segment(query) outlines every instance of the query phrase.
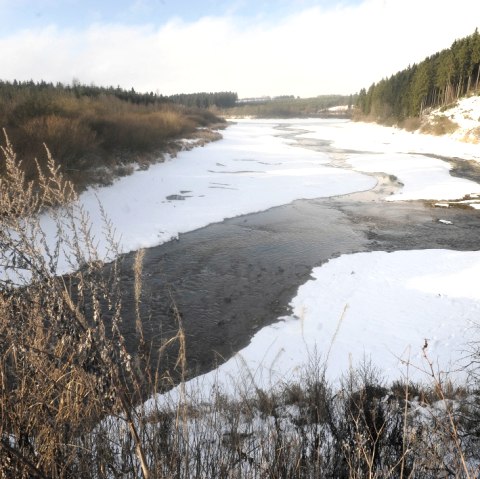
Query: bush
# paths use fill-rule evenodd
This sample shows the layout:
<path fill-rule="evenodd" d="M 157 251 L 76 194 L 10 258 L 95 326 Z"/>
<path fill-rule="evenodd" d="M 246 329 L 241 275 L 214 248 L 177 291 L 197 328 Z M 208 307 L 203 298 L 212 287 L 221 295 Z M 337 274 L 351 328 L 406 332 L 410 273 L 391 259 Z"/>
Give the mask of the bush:
<path fill-rule="evenodd" d="M 80 170 L 86 165 L 82 165 L 82 161 L 87 155 L 98 154 L 98 148 L 99 144 L 96 134 L 84 120 L 77 118 L 72 119 L 54 115 L 35 117 L 25 122 L 22 127 L 22 135 L 30 140 L 37 152 L 43 147 L 43 143 L 47 144 L 54 157 L 61 158 L 63 171 L 69 173 L 75 170 Z M 42 158 L 46 155 L 38 155 L 37 158 Z"/>
<path fill-rule="evenodd" d="M 439 136 L 441 135 L 454 133 L 459 127 L 459 125 L 448 118 L 444 116 L 437 116 L 425 123 L 421 125 L 420 131 L 423 133 Z"/>
<path fill-rule="evenodd" d="M 37 169 L 34 158 L 38 158 L 44 167 L 44 143 L 48 145 L 57 162 L 62 165 L 65 176 L 80 190 L 93 183 L 102 183 L 102 178 L 97 181 L 95 174 L 103 167 L 110 168 L 114 177 L 117 164 L 131 163 L 155 155 L 157 159 L 169 148 L 169 144 L 178 138 L 195 134 L 198 128 L 221 123 L 220 119 L 211 112 L 154 100 L 140 104 L 120 99 L 112 92 L 93 95 L 76 95 L 74 90 L 51 87 L 43 89 L 39 86 L 20 87 L 8 86 L 4 92 L 0 81 L 0 99 L 2 106 L 0 113 L 0 125 L 6 128 L 18 152 L 24 159 L 24 170 L 28 180 L 37 180 Z"/>
<path fill-rule="evenodd" d="M 421 125 L 421 121 L 420 118 L 416 117 L 409 117 L 402 121 L 399 125 L 402 128 L 410 132 L 415 131 L 419 129 Z"/>

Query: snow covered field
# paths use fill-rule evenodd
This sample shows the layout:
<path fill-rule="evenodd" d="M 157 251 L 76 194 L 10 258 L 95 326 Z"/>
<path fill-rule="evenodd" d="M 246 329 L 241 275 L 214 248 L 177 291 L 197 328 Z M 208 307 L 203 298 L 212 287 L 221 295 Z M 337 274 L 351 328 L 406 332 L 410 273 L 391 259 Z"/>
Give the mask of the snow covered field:
<path fill-rule="evenodd" d="M 99 240 L 101 236 L 97 197 L 121 236 L 124 251 L 160 244 L 182 233 L 231 217 L 262 210 L 298 199 L 324 197 L 371 189 L 377 183 L 367 172 L 382 172 L 395 175 L 404 186 L 398 193 L 384 199 L 390 201 L 412 199 L 447 200 L 480 193 L 480 186 L 472 181 L 450 177 L 449 163 L 423 155 L 430 154 L 480 160 L 479 146 L 457 142 L 451 138 L 432 137 L 373 125 L 337 120 L 256 121 L 242 120 L 224 130 L 224 140 L 180 154 L 176 158 L 119 180 L 111 187 L 86 192 L 81 199 L 89 211 Z M 474 286 L 480 272 L 480 252 L 427 251 L 377 252 L 342 256 L 313 271 L 313 278 L 300 288 L 292 303 L 293 314 L 260 331 L 246 348 L 218 369 L 198 379 L 208 395 L 214 381 L 227 391 L 231 388 L 230 377 L 245 384 L 271 385 L 295 376 L 312 355 L 327 361 L 329 378 L 333 380 L 365 358 L 382 369 L 386 378 L 392 379 L 404 375 L 420 380 L 428 378 L 421 350 L 426 343 L 428 356 L 440 371 L 454 371 L 464 359 L 468 341 L 476 337 L 480 305 L 480 294 Z M 279 124 L 300 130 L 299 138 L 327 140 L 343 152 L 330 155 L 295 146 L 294 140 L 280 137 Z"/>

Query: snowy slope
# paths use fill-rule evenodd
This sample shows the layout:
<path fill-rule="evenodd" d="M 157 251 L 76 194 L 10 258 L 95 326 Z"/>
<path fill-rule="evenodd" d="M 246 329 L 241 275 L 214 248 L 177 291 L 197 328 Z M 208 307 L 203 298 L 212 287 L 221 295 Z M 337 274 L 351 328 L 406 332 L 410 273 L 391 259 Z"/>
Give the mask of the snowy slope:
<path fill-rule="evenodd" d="M 455 139 L 476 144 L 480 143 L 480 96 L 472 96 L 467 98 L 463 98 L 459 100 L 448 109 L 440 108 L 433 111 L 429 114 L 426 120 L 433 123 L 436 119 L 444 117 L 458 125 L 456 131 L 448 135 Z"/>

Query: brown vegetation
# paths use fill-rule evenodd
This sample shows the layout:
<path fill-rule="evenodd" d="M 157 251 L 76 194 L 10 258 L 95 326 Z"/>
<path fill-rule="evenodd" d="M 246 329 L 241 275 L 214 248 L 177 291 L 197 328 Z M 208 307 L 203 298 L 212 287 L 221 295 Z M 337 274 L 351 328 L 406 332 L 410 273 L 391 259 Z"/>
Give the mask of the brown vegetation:
<path fill-rule="evenodd" d="M 65 177 L 81 189 L 91 183 L 105 183 L 104 171 L 109 170 L 115 177 L 125 172 L 125 165 L 143 159 L 160 159 L 172 140 L 194 134 L 198 128 L 221 123 L 220 119 L 208 111 L 173 104 L 165 101 L 143 104 L 120 99 L 114 95 L 104 93 L 93 96 L 79 96 L 73 91 L 60 88 L 41 89 L 34 86 L 30 88 L 8 88 L 1 98 L 0 126 L 5 128 L 18 153 L 23 158 L 27 179 L 36 179 L 37 168 L 32 158 L 38 158 L 44 168 L 44 144 L 46 144 L 62 168 Z"/>
<path fill-rule="evenodd" d="M 445 116 L 441 115 L 435 115 L 432 119 L 424 121 L 421 126 L 420 131 L 423 133 L 430 134 L 438 136 L 446 134 L 454 133 L 460 126 Z"/>

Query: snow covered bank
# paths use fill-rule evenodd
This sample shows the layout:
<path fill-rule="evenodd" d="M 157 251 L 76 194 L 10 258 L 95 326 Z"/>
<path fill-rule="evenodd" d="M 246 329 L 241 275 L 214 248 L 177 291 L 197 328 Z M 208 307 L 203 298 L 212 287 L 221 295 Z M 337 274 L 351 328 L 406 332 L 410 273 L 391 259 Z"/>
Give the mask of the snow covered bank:
<path fill-rule="evenodd" d="M 410 132 L 393 127 L 387 127 L 372 123 L 353 122 L 346 120 L 328 120 L 318 121 L 309 120 L 308 127 L 309 133 L 302 134 L 299 138 L 325 139 L 332 142 L 332 146 L 341 150 L 345 150 L 346 154 L 350 152 L 364 152 L 388 154 L 405 153 L 428 154 L 480 161 L 480 152 L 478 145 L 462 142 L 457 138 L 449 136 L 436 136 L 424 134 L 417 132 Z M 292 125 L 308 125 L 300 120 L 295 120 Z"/>
<path fill-rule="evenodd" d="M 187 383 L 187 394 L 203 394 L 205 399 L 219 391 L 234 394 L 241 390 L 253 392 L 255 387 L 268 389 L 299 378 L 302 368 L 314 358 L 327 363 L 327 378 L 335 383 L 341 375 L 366 360 L 379 369 L 387 381 L 407 377 L 414 381 L 427 382 L 431 380 L 429 367 L 423 355 L 423 347 L 437 373 L 451 372 L 450 378 L 460 380 L 465 374 L 459 370 L 467 361 L 469 342 L 478 335 L 480 312 L 480 292 L 475 284 L 480 272 L 480 252 L 460 252 L 444 250 L 412 251 L 362 253 L 343 256 L 313 270 L 313 279 L 301 286 L 291 304 L 294 314 L 262 330 L 253 337 L 250 345 L 217 369 Z M 179 390 L 170 391 L 170 398 L 176 399 Z"/>
<path fill-rule="evenodd" d="M 320 122 L 313 122 L 306 124 L 299 121 L 292 124 L 293 128 L 305 128 L 311 131 L 299 135 L 298 138 L 330 141 L 333 147 L 339 150 L 344 150 L 343 157 L 354 170 L 364 172 L 381 172 L 393 175 L 404 185 L 400 192 L 385 199 L 389 201 L 400 200 L 437 199 L 441 200 L 460 199 L 467 195 L 480 193 L 480 185 L 472 181 L 452 177 L 449 172 L 451 165 L 445 161 L 427 155 L 465 159 L 480 161 L 480 151 L 477 145 L 464 143 L 454 136 L 441 137 L 416 133 L 410 133 L 403 130 L 367 123 L 359 123 L 337 120 L 327 120 Z"/>
<path fill-rule="evenodd" d="M 480 185 L 472 181 L 451 176 L 449 172 L 451 168 L 450 164 L 444 161 L 421 155 L 393 153 L 383 154 L 349 155 L 347 161 L 355 170 L 365 172 L 384 172 L 394 176 L 404 185 L 399 192 L 386 198 L 387 201 L 404 200 L 451 200 L 460 199 L 467 195 L 480 193 Z"/>

